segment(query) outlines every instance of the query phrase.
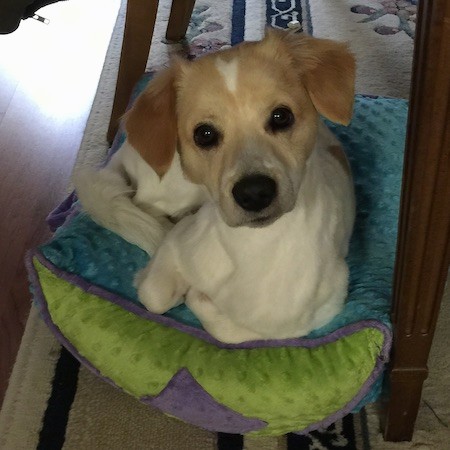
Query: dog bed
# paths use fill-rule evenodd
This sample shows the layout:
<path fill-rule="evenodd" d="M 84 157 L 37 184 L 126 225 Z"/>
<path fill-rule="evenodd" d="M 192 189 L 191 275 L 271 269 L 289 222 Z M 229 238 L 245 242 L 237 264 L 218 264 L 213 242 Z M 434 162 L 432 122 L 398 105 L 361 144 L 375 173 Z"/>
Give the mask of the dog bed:
<path fill-rule="evenodd" d="M 30 253 L 28 264 L 32 291 L 43 318 L 60 342 L 89 369 L 109 383 L 169 415 L 212 431 L 259 435 L 279 435 L 289 432 L 304 433 L 327 426 L 350 412 L 355 412 L 379 396 L 391 344 L 391 330 L 389 320 L 392 275 L 394 261 L 407 106 L 405 100 L 356 96 L 354 120 L 348 128 L 328 123 L 344 144 L 353 169 L 357 200 L 357 217 L 348 260 L 351 275 L 348 299 L 343 312 L 328 324 L 303 338 L 283 340 L 257 341 L 231 345 L 220 343 L 210 336 L 184 303 L 161 316 L 150 313 L 139 303 L 132 281 L 135 273 L 147 264 L 149 257 L 145 252 L 95 223 L 79 208 L 74 193 L 49 218 L 50 225 L 57 229 L 51 241 Z M 116 137 L 112 152 L 120 146 L 125 136 L 121 133 Z M 138 92 L 148 80 L 147 75 L 139 86 Z"/>

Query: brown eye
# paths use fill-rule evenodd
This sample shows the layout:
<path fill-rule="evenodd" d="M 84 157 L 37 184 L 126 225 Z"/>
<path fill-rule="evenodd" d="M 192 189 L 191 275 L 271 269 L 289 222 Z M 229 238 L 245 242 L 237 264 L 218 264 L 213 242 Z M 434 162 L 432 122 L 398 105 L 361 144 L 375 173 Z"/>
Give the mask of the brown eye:
<path fill-rule="evenodd" d="M 203 149 L 209 149 L 216 146 L 219 142 L 220 136 L 221 138 L 219 131 L 213 126 L 209 124 L 200 124 L 195 128 L 193 137 L 195 142 L 197 146 Z"/>
<path fill-rule="evenodd" d="M 292 112 L 289 108 L 285 107 L 278 107 L 272 111 L 271 116 L 269 120 L 269 127 L 272 132 L 275 132 L 287 129 L 294 123 L 294 116 Z"/>

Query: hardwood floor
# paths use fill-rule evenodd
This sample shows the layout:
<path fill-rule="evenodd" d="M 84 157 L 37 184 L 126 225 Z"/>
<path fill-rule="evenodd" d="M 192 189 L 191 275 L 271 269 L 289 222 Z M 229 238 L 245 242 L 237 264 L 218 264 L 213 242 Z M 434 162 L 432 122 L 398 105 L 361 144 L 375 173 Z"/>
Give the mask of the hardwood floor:
<path fill-rule="evenodd" d="M 30 307 L 30 297 L 24 259 L 26 251 L 47 239 L 49 235 L 45 222 L 46 215 L 65 197 L 72 169 L 81 141 L 98 82 L 105 54 L 120 2 L 119 0 L 79 0 L 75 2 L 60 2 L 40 10 L 40 15 L 52 20 L 48 26 L 31 19 L 23 21 L 18 30 L 10 35 L 0 35 L 0 406 L 19 345 Z"/>

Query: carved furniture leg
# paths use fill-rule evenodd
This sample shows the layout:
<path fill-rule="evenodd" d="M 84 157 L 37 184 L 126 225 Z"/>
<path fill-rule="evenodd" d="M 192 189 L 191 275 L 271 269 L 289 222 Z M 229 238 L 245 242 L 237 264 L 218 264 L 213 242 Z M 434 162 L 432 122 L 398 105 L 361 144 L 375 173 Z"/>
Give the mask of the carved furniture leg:
<path fill-rule="evenodd" d="M 384 438 L 390 441 L 411 440 L 420 401 L 423 381 L 427 376 L 427 362 L 438 315 L 449 263 L 450 245 L 450 0 L 428 0 L 420 2 L 414 60 L 413 76 L 405 159 L 394 287 L 394 301 L 393 314 L 394 338 L 392 362 L 389 377 L 390 389 L 384 424 Z"/>

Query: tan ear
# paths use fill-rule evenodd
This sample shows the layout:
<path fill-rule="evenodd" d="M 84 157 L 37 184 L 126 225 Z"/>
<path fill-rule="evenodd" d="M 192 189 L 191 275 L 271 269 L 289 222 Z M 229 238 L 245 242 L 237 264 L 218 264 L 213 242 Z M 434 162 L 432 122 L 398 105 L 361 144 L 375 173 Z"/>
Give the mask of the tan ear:
<path fill-rule="evenodd" d="M 337 123 L 348 125 L 352 118 L 355 88 L 355 78 L 356 66 L 354 57 L 345 44 L 326 39 L 319 39 L 293 33 L 268 29 L 266 33 L 265 42 L 274 48 L 285 47 L 290 55 L 293 67 L 299 74 L 317 111 L 330 120 Z"/>
<path fill-rule="evenodd" d="M 143 158 L 156 172 L 161 178 L 170 166 L 175 152 L 177 141 L 176 102 L 176 90 L 175 85 L 176 69 L 174 65 L 155 76 L 143 93 L 140 94 L 131 108 L 124 116 L 124 123 L 128 141 L 140 154 Z"/>
<path fill-rule="evenodd" d="M 333 122 L 348 125 L 352 119 L 355 90 L 355 75 L 356 67 L 355 60 L 345 44 L 323 39 L 306 38 L 305 46 L 310 53 L 300 58 L 301 63 L 310 68 L 303 73 L 304 83 L 314 105 L 318 112 Z"/>

